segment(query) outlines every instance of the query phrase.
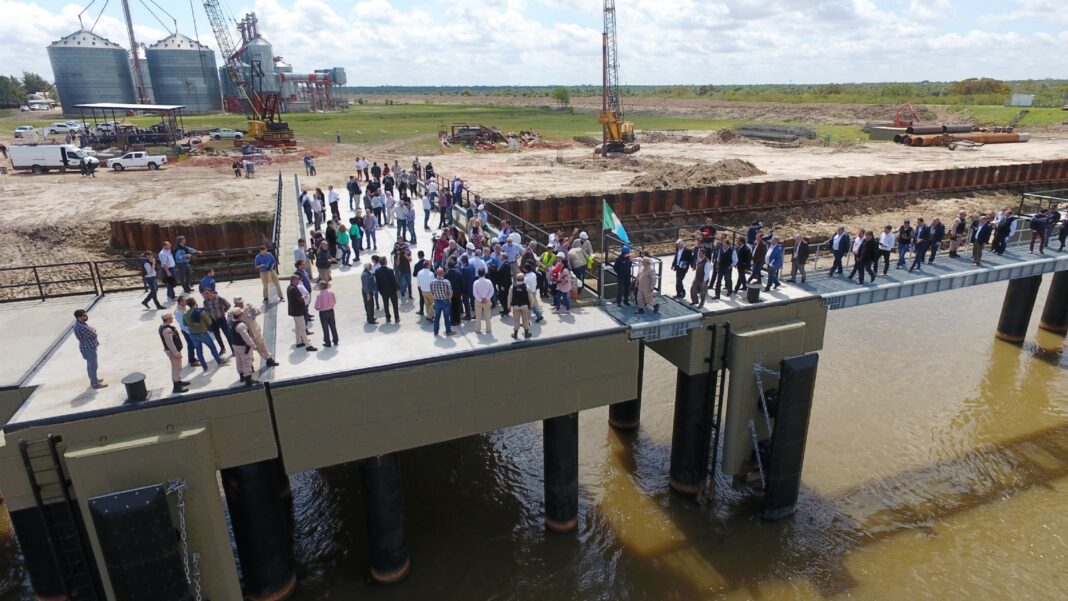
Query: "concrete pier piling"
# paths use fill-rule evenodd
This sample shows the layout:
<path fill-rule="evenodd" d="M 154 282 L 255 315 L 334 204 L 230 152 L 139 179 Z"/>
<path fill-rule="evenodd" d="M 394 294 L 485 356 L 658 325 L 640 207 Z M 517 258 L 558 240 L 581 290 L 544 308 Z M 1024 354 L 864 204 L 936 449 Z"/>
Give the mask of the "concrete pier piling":
<path fill-rule="evenodd" d="M 675 406 L 670 463 L 670 486 L 678 492 L 685 494 L 697 494 L 707 472 L 709 450 L 708 443 L 709 413 L 711 405 L 709 394 L 709 377 L 707 373 L 690 375 L 679 369 L 677 378 Z"/>
<path fill-rule="evenodd" d="M 645 346 L 644 341 L 639 341 L 637 373 L 637 395 L 635 399 L 609 405 L 609 424 L 617 430 L 628 431 L 637 429 L 640 423 L 641 401 L 642 395 L 644 368 Z"/>
<path fill-rule="evenodd" d="M 289 597 L 297 586 L 296 563 L 293 551 L 292 506 L 289 480 L 277 459 L 220 470 L 243 577 L 243 587 L 247 598 L 253 601 L 278 601 Z"/>
<path fill-rule="evenodd" d="M 1044 307 L 1039 326 L 1043 330 L 1062 335 L 1068 335 L 1068 272 L 1057 272 L 1053 277 Z"/>
<path fill-rule="evenodd" d="M 370 550 L 371 574 L 378 583 L 389 584 L 402 580 L 410 570 L 410 560 L 406 537 L 403 497 L 396 454 L 392 453 L 363 459 L 360 463 L 364 489 L 365 507 Z"/>
<path fill-rule="evenodd" d="M 543 420 L 544 457 L 545 521 L 549 530 L 559 533 L 573 532 L 577 527 L 578 507 L 578 412 Z"/>
<path fill-rule="evenodd" d="M 996 333 L 997 338 L 1015 344 L 1021 344 L 1025 339 L 1030 319 L 1041 284 L 1042 275 L 1011 280 L 1008 285 Z"/>

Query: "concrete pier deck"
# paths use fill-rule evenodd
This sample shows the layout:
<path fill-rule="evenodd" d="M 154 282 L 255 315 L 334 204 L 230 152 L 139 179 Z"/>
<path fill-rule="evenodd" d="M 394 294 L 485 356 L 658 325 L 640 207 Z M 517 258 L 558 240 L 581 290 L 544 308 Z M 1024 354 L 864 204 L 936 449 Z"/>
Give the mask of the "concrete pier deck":
<path fill-rule="evenodd" d="M 13 303 L 0 306 L 0 325 L 15 338 L 18 353 L 0 370 L 0 381 L 32 391 L 7 423 L 6 430 L 133 409 L 159 401 L 179 401 L 171 393 L 169 368 L 157 336 L 160 311 L 145 310 L 138 304 L 144 293 L 112 293 L 93 301 L 92 297 Z M 863 286 L 842 277 L 827 277 L 831 260 L 821 260 L 803 284 L 788 284 L 762 295 L 757 306 L 746 302 L 744 293 L 717 300 L 709 299 L 701 309 L 670 298 L 660 298 L 662 312 L 637 315 L 634 308 L 614 305 L 576 307 L 569 316 L 552 314 L 549 302 L 542 301 L 545 322 L 534 325 L 532 343 L 564 343 L 574 339 L 627 331 L 630 337 L 651 340 L 684 335 L 690 329 L 699 327 L 703 317 L 816 298 L 833 309 L 1068 269 L 1068 253 L 1028 254 L 1025 247 L 1016 246 L 1000 257 L 986 252 L 982 269 L 971 266 L 970 255 L 954 260 L 941 253 L 935 264 L 913 273 L 895 269 L 893 261 L 887 275 Z M 260 281 L 244 281 L 218 284 L 221 295 L 231 301 L 236 295 L 265 310 L 260 323 L 267 341 L 281 366 L 261 369 L 262 360 L 256 356 L 256 380 L 278 384 L 337 374 L 389 368 L 522 348 L 528 342 L 511 340 L 512 320 L 493 314 L 493 335 L 474 333 L 474 321 L 464 321 L 454 337 L 434 337 L 432 324 L 418 315 L 418 291 L 414 292 L 415 301 L 401 300 L 401 323 L 386 324 L 380 311 L 378 325 L 366 324 L 360 293 L 360 266 L 334 269 L 333 289 L 338 299 L 336 311 L 340 346 L 325 349 L 318 320 L 313 323 L 312 342 L 320 348 L 316 353 L 295 348 L 294 329 L 285 304 L 273 301 L 263 307 Z M 100 374 L 111 386 L 98 390 L 89 389 L 84 363 L 70 330 L 73 310 L 89 305 L 90 322 L 100 334 Z M 186 366 L 182 376 L 193 383 L 184 397 L 191 398 L 228 394 L 241 388 L 233 363 L 218 369 L 210 359 L 207 373 Z M 283 198 L 283 239 L 279 255 L 283 288 L 292 269 L 292 251 L 303 225 L 288 181 Z M 132 372 L 145 373 L 150 395 L 148 404 L 125 405 L 126 394 L 119 380 Z M 396 226 L 384 226 L 378 232 L 378 249 L 361 252 L 361 263 L 368 262 L 371 254 L 388 254 L 396 241 Z M 417 206 L 417 243 L 411 250 L 430 253 L 431 233 L 422 229 L 422 208 Z M 675 273 L 665 267 L 662 290 L 675 291 Z M 346 197 L 341 202 L 344 222 L 351 216 Z"/>

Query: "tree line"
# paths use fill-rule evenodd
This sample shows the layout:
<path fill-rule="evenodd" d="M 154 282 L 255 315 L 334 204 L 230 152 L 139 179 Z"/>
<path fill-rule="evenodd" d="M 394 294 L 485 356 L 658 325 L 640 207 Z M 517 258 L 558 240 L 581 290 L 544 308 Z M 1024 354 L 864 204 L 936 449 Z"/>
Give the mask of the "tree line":
<path fill-rule="evenodd" d="M 48 91 L 54 97 L 54 90 L 52 84 L 36 73 L 24 72 L 22 77 L 0 75 L 0 108 L 16 108 L 25 104 L 30 94 Z"/>

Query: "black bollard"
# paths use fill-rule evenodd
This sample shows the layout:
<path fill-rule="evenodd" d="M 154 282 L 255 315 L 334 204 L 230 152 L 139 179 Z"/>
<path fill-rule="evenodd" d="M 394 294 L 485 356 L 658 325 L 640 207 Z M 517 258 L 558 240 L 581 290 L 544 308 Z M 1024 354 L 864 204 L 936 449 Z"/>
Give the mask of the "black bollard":
<path fill-rule="evenodd" d="M 1039 327 L 1050 332 L 1062 335 L 1068 335 L 1068 271 L 1062 271 L 1054 274 L 1040 321 Z"/>
<path fill-rule="evenodd" d="M 675 406 L 670 465 L 670 486 L 676 491 L 686 494 L 696 494 L 707 473 L 708 468 L 710 412 L 711 403 L 708 386 L 709 374 L 688 375 L 679 369 L 677 379 Z"/>
<path fill-rule="evenodd" d="M 50 543 L 50 536 L 44 520 L 43 510 L 35 505 L 22 509 L 10 511 L 11 524 L 16 535 L 35 596 L 38 601 L 59 601 L 68 599 L 64 576 Z"/>
<path fill-rule="evenodd" d="M 365 508 L 370 549 L 371 575 L 377 582 L 387 584 L 398 582 L 410 572 L 410 560 L 406 538 L 403 499 L 396 453 L 366 458 L 360 462 L 363 482 Z"/>
<path fill-rule="evenodd" d="M 610 405 L 609 410 L 609 423 L 614 429 L 626 431 L 637 429 L 640 422 L 641 401 L 643 384 L 645 345 L 643 340 L 639 340 L 638 362 L 637 369 L 637 395 L 635 399 Z"/>
<path fill-rule="evenodd" d="M 578 412 L 543 420 L 544 458 L 545 519 L 548 528 L 553 532 L 564 533 L 574 531 L 577 527 L 578 505 Z"/>
<path fill-rule="evenodd" d="M 281 460 L 275 459 L 226 469 L 220 471 L 243 578 L 243 587 L 247 598 L 253 601 L 278 601 L 290 596 L 297 586 L 296 565 L 293 548 L 292 516 L 288 514 L 292 507 L 285 502 L 290 487 L 288 478 L 279 466 Z"/>
<path fill-rule="evenodd" d="M 1030 319 L 1041 284 L 1042 275 L 1037 275 L 1024 278 L 1011 280 L 1007 289 L 996 333 L 996 337 L 1007 342 L 1018 344 L 1022 343 L 1025 339 Z"/>

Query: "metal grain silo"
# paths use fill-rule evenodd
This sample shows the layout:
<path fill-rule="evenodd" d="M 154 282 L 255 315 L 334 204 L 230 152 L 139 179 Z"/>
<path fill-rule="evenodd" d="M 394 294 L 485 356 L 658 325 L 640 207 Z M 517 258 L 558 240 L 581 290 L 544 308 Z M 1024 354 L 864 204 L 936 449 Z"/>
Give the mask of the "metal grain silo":
<path fill-rule="evenodd" d="M 257 73 L 254 77 L 250 76 L 249 80 L 257 91 L 269 91 L 278 92 L 280 88 L 278 77 L 275 75 L 273 49 L 270 43 L 261 37 L 255 37 L 243 48 L 238 52 L 241 62 L 254 65 L 257 60 L 263 72 L 262 80 Z"/>
<path fill-rule="evenodd" d="M 222 110 L 222 104 L 214 52 L 207 47 L 181 34 L 175 33 L 149 46 L 145 53 L 156 103 L 186 106 L 185 112 L 190 114 L 216 112 Z"/>
<path fill-rule="evenodd" d="M 94 33 L 82 30 L 71 34 L 51 44 L 47 49 L 64 114 L 77 116 L 81 112 L 74 106 L 79 104 L 103 102 L 122 103 L 137 103 L 129 63 L 129 54 L 124 48 Z"/>

